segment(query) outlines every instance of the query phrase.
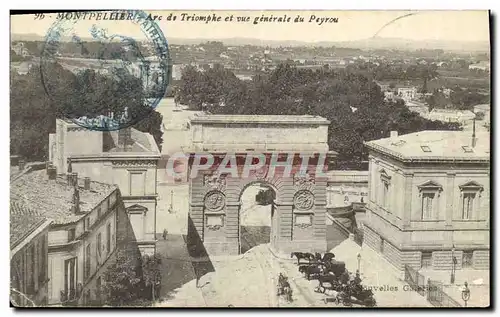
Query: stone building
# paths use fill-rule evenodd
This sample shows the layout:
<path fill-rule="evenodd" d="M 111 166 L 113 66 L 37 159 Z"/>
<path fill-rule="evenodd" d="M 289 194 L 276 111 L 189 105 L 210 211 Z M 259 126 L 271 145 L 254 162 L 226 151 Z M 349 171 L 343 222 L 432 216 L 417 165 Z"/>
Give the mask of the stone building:
<path fill-rule="evenodd" d="M 103 283 L 102 276 L 108 266 L 113 260 L 117 244 L 117 214 L 125 212 L 119 189 L 114 185 L 93 181 L 89 178 L 79 179 L 78 174 L 74 172 L 67 175 L 57 175 L 55 167 L 47 164 L 47 170 L 39 170 L 27 171 L 11 181 L 11 199 L 20 202 L 28 208 L 43 217 L 52 220 L 49 230 L 47 241 L 48 257 L 47 261 L 48 269 L 47 305 L 73 304 L 90 304 L 92 300 L 100 299 L 100 290 Z"/>
<path fill-rule="evenodd" d="M 455 257 L 457 269 L 465 268 L 488 269 L 490 249 L 490 138 L 489 133 L 478 133 L 474 139 L 470 132 L 448 131 L 424 131 L 398 136 L 397 132 L 391 133 L 391 137 L 365 143 L 369 150 L 369 198 L 367 204 L 367 213 L 364 225 L 364 243 L 379 252 L 398 269 L 402 270 L 406 264 L 416 269 L 425 268 L 441 270 L 451 270 Z"/>
<path fill-rule="evenodd" d="M 15 307 L 36 306 L 43 306 L 47 304 L 48 286 L 49 277 L 47 252 L 48 248 L 48 234 L 51 221 L 37 213 L 29 209 L 16 201 L 10 201 L 10 265 L 11 269 L 10 273 L 11 285 L 11 302 Z"/>
<path fill-rule="evenodd" d="M 105 183 L 118 185 L 140 249 L 145 254 L 151 254 L 155 252 L 156 234 L 160 229 L 156 228 L 157 182 L 157 172 L 158 162 L 161 157 L 158 147 L 152 135 L 144 133 L 132 128 L 104 132 L 91 130 L 81 127 L 74 123 L 58 119 L 56 125 L 56 133 L 49 136 L 49 154 L 50 160 L 57 169 L 58 174 L 65 173 L 69 171 L 76 172 L 82 177 L 89 177 L 93 180 Z"/>
<path fill-rule="evenodd" d="M 368 171 L 361 171 L 333 170 L 327 172 L 328 176 L 327 185 L 327 207 L 329 208 L 349 206 L 353 203 L 366 203 L 368 195 Z"/>

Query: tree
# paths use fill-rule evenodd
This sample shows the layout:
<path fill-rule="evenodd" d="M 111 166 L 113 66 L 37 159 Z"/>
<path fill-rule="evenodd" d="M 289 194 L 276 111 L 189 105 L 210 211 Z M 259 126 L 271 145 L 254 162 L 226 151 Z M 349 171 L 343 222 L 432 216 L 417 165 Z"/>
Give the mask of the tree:
<path fill-rule="evenodd" d="M 144 288 L 144 282 L 142 278 L 141 266 L 141 262 L 128 256 L 124 251 L 120 251 L 117 255 L 116 261 L 109 266 L 104 274 L 104 282 L 103 290 L 104 304 L 112 306 L 117 306 L 132 305 L 137 300 L 141 298 L 141 294 Z"/>
<path fill-rule="evenodd" d="M 385 102 L 383 93 L 377 85 L 362 71 L 356 69 L 336 70 L 323 69 L 316 71 L 309 69 L 300 69 L 288 64 L 280 64 L 271 73 L 255 75 L 251 82 L 241 82 L 226 71 L 215 71 L 210 74 L 203 74 L 192 69 L 186 82 L 180 84 L 187 89 L 196 90 L 196 104 L 213 103 L 221 98 L 226 98 L 226 107 L 213 107 L 211 112 L 225 114 L 314 115 L 325 117 L 331 122 L 329 129 L 329 147 L 338 152 L 337 162 L 340 169 L 361 168 L 368 155 L 363 142 L 386 137 L 392 129 L 407 133 L 428 129 L 457 130 L 459 125 L 444 123 L 437 123 L 422 118 L 408 110 L 402 102 Z M 211 87 L 207 80 L 217 84 Z M 206 84 L 210 89 L 203 88 Z M 351 111 L 356 108 L 356 112 Z"/>
<path fill-rule="evenodd" d="M 57 63 L 44 65 L 44 83 L 39 72 L 31 72 L 26 75 L 19 75 L 11 70 L 11 89 L 10 93 L 11 111 L 10 129 L 11 133 L 11 154 L 20 155 L 31 161 L 35 160 L 42 161 L 48 159 L 48 135 L 55 132 L 55 124 L 56 118 L 71 118 L 83 116 L 94 116 L 111 111 L 115 113 L 121 113 L 127 106 L 133 118 L 143 118 L 133 126 L 141 131 L 151 133 L 161 150 L 162 138 L 161 126 L 162 120 L 161 115 L 146 104 L 141 80 L 119 70 L 114 71 L 109 75 L 103 75 L 91 70 L 86 70 L 75 75 Z"/>

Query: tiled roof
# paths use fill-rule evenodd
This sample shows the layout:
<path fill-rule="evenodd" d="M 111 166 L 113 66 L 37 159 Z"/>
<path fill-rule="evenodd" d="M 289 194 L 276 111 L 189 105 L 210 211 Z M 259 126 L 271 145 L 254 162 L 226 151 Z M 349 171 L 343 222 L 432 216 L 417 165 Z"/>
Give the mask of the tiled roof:
<path fill-rule="evenodd" d="M 10 248 L 12 249 L 16 247 L 19 243 L 40 226 L 47 220 L 46 218 L 22 205 L 22 204 L 16 201 L 10 201 Z"/>
<path fill-rule="evenodd" d="M 422 131 L 391 138 L 387 138 L 366 142 L 365 145 L 369 148 L 389 155 L 401 160 L 445 160 L 480 161 L 489 162 L 490 158 L 490 134 L 487 132 L 476 132 L 476 144 L 474 148 L 471 147 L 472 139 L 472 133 L 469 131 L 465 132 L 459 131 Z"/>
<path fill-rule="evenodd" d="M 27 207 L 38 212 L 47 218 L 54 220 L 53 224 L 63 224 L 76 222 L 93 209 L 116 189 L 116 185 L 112 185 L 93 181 L 90 182 L 90 190 L 84 190 L 83 178 L 78 180 L 80 201 L 80 214 L 75 214 L 72 210 L 72 201 L 74 190 L 68 183 L 66 175 L 58 175 L 55 180 L 48 180 L 45 170 L 39 170 L 24 174 L 11 183 L 11 200 L 16 200 L 20 201 Z"/>

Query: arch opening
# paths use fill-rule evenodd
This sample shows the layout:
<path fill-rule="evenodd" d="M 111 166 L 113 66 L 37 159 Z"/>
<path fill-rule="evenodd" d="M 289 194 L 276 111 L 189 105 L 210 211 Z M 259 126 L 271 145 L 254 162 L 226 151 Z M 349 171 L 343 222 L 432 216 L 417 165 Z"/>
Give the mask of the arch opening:
<path fill-rule="evenodd" d="M 254 247 L 263 244 L 271 243 L 274 231 L 276 228 L 274 213 L 275 209 L 274 202 L 276 198 L 276 191 L 273 186 L 265 182 L 253 182 L 244 187 L 240 196 L 239 225 L 239 253 L 242 254 L 247 252 Z"/>

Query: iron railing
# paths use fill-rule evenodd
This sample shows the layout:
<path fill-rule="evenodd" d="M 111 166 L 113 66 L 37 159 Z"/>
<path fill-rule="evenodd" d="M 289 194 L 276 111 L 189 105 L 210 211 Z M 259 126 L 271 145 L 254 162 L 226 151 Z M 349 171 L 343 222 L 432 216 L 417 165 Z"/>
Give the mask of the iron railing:
<path fill-rule="evenodd" d="M 428 288 L 427 299 L 433 306 L 440 307 L 463 307 L 459 302 L 455 300 L 450 296 L 443 290 L 443 283 L 429 279 L 428 280 Z"/>

